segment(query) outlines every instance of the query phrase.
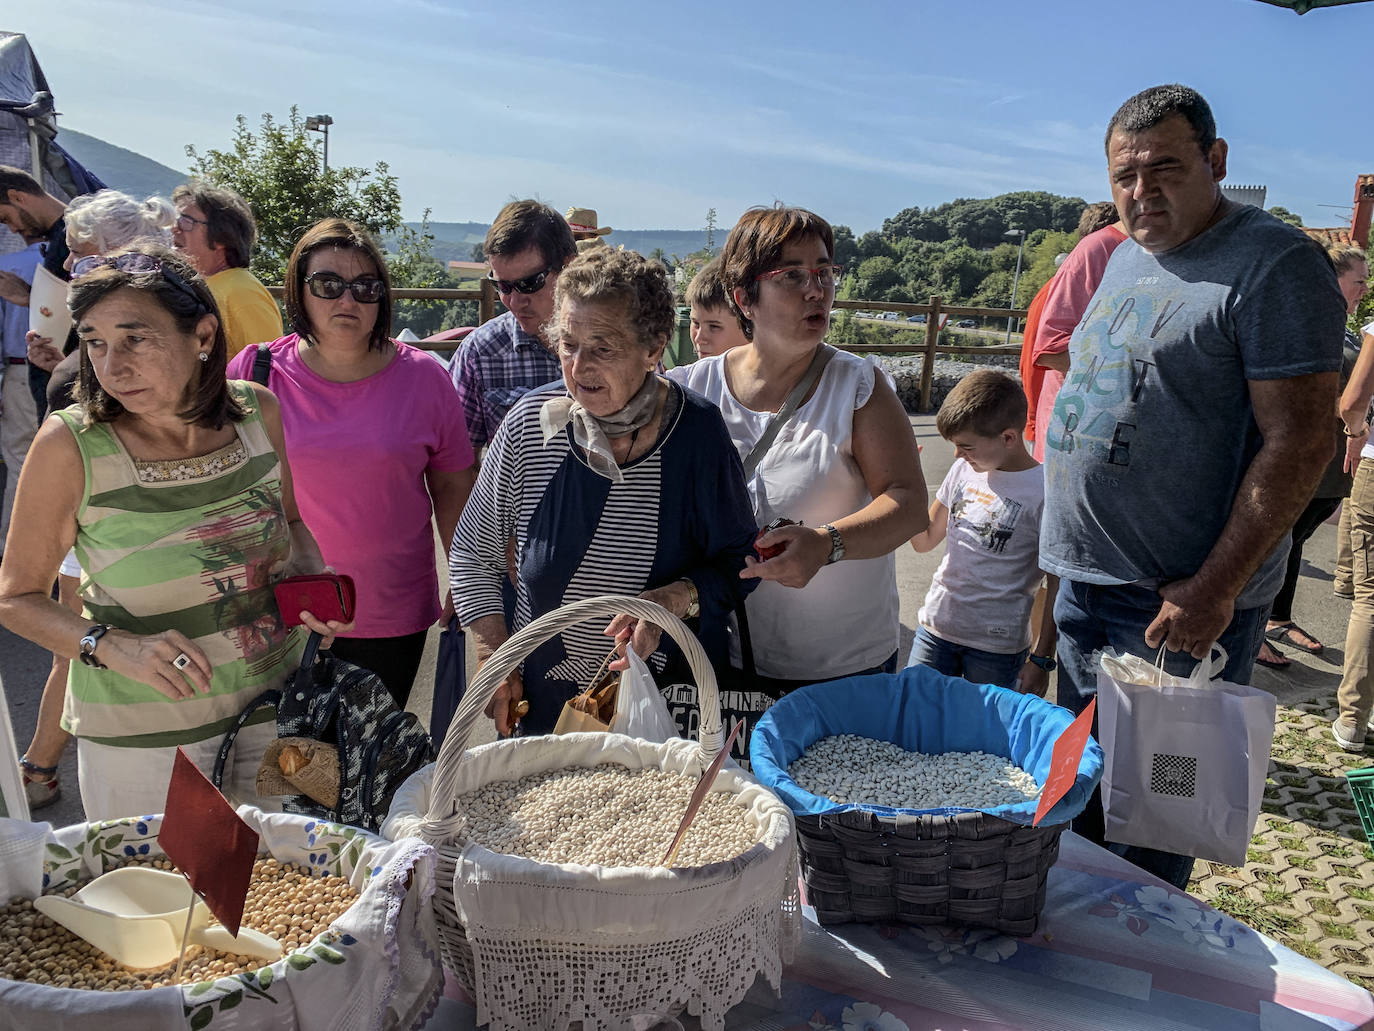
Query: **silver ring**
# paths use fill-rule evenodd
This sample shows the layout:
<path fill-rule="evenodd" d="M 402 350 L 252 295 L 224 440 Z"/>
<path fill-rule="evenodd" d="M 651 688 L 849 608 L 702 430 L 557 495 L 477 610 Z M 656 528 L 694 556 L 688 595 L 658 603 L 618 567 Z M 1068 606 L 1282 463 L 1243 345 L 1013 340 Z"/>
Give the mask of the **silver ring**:
<path fill-rule="evenodd" d="M 179 670 L 183 671 L 192 663 L 190 657 L 183 652 L 178 654 L 171 662 L 173 666 Z"/>

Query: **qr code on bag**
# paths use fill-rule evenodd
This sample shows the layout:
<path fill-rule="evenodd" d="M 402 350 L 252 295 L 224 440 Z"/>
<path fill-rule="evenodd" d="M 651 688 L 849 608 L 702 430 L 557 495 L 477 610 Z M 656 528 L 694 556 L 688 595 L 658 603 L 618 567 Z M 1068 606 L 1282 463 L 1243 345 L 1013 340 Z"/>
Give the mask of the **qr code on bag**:
<path fill-rule="evenodd" d="M 1155 753 L 1153 757 L 1150 787 L 1151 792 L 1179 797 L 1193 797 L 1196 792 L 1197 761 L 1195 757 L 1175 755 L 1164 753 Z"/>

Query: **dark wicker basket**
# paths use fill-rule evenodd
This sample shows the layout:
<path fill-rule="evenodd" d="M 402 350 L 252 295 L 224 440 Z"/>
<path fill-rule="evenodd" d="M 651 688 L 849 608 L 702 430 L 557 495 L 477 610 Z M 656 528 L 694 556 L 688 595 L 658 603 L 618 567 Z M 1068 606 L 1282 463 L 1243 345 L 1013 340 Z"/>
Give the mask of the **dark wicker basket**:
<path fill-rule="evenodd" d="M 888 817 L 853 809 L 835 814 L 795 816 L 807 899 L 822 924 L 862 921 L 922 924 L 947 923 L 990 927 L 1010 936 L 1027 936 L 1033 933 L 1045 900 L 1047 872 L 1058 856 L 1059 838 L 1066 824 L 1031 828 L 974 811 L 943 815 L 908 815 Z"/>

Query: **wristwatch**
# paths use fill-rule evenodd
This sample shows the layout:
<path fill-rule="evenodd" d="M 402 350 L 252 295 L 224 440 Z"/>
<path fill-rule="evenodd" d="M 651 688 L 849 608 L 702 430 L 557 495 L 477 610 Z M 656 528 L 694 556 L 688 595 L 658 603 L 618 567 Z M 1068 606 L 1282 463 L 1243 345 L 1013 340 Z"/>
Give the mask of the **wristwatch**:
<path fill-rule="evenodd" d="M 831 542 L 831 551 L 826 564 L 832 564 L 843 559 L 846 551 L 842 535 L 833 524 L 824 524 L 822 528 L 828 532 Z"/>
<path fill-rule="evenodd" d="M 685 618 L 689 619 L 696 618 L 700 615 L 700 602 L 698 590 L 693 582 L 688 578 L 683 577 L 679 581 L 687 586 L 689 594 L 689 600 L 684 619 Z"/>
<path fill-rule="evenodd" d="M 1028 660 L 1046 672 L 1053 672 L 1057 667 L 1057 662 L 1053 656 L 1040 656 L 1032 654 L 1028 656 Z"/>
<path fill-rule="evenodd" d="M 109 668 L 94 657 L 94 653 L 99 641 L 109 629 L 108 625 L 98 624 L 90 627 L 79 643 L 79 660 L 85 665 L 98 669 L 104 669 Z"/>

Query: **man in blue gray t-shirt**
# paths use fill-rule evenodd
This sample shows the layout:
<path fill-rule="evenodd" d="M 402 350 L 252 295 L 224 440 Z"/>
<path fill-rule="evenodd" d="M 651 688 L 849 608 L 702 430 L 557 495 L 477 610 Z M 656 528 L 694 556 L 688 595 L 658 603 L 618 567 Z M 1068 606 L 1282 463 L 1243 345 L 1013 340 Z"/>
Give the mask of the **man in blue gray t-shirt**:
<path fill-rule="evenodd" d="M 1160 86 L 1135 95 L 1116 112 L 1108 128 L 1106 147 L 1113 196 L 1129 240 L 1116 250 L 1069 346 L 1070 368 L 1047 429 L 1041 563 L 1061 581 L 1055 612 L 1059 633 L 1058 701 L 1080 712 L 1097 690 L 1093 653 L 1107 647 L 1146 656 L 1167 645 L 1167 670 L 1186 675 L 1217 641 L 1229 653 L 1224 679 L 1248 684 L 1270 605 L 1283 579 L 1288 534 L 1332 455 L 1331 431 L 1346 311 L 1332 264 L 1314 240 L 1257 209 L 1229 202 L 1220 191 L 1228 154 L 1204 98 L 1185 86 Z M 1116 848 L 1128 858 L 1178 886 L 1187 885 L 1193 859 L 1141 848 Z M 1102 841 L 1100 803 L 1074 828 Z"/>

